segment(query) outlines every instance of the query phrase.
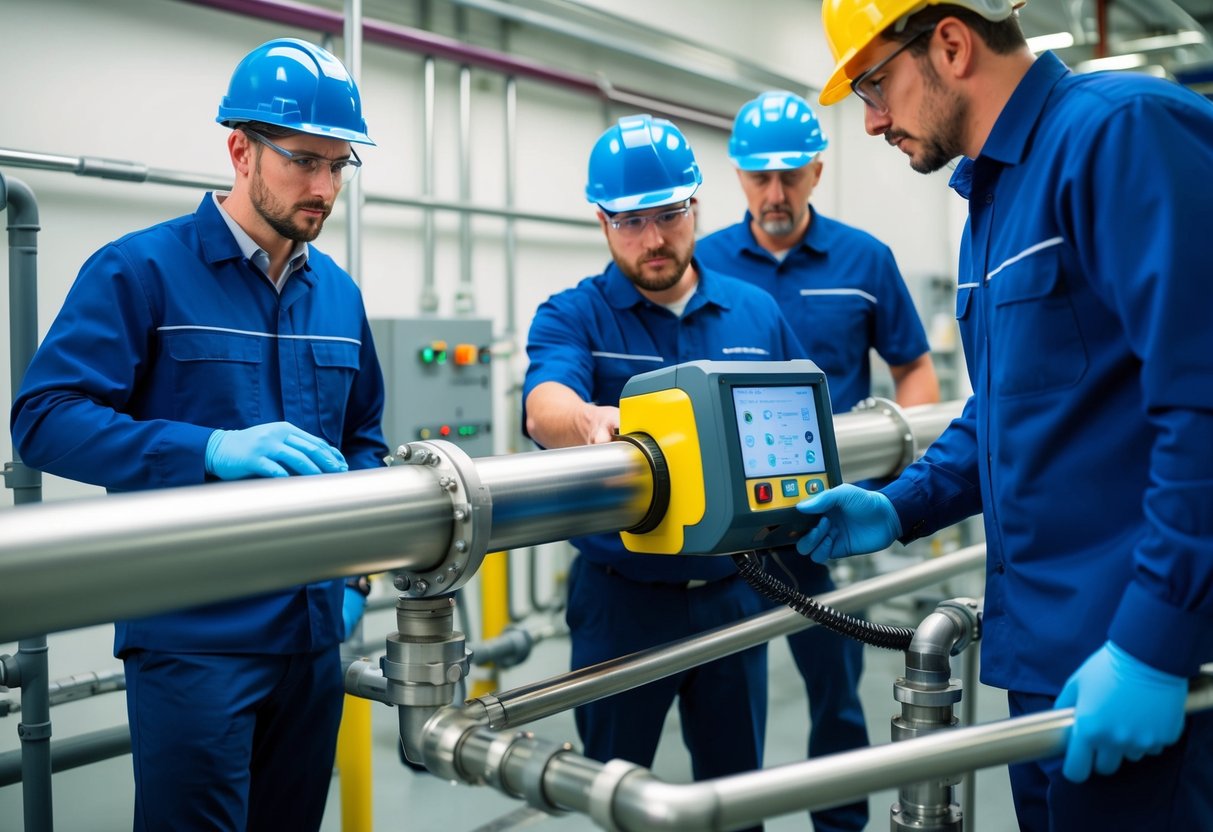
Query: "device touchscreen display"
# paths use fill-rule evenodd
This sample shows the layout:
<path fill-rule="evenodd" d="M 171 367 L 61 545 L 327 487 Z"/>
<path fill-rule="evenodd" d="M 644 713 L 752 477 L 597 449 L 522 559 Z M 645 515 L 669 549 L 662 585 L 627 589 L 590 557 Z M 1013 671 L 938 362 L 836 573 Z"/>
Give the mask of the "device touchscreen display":
<path fill-rule="evenodd" d="M 732 390 L 745 478 L 825 473 L 826 469 L 823 455 L 813 386 L 736 386 Z"/>

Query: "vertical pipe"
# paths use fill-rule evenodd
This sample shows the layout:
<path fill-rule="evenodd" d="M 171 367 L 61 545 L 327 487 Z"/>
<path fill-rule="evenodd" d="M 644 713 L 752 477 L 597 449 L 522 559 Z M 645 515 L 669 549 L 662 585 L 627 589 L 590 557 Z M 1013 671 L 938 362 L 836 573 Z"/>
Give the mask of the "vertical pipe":
<path fill-rule="evenodd" d="M 516 222 L 513 217 L 507 217 L 504 230 L 505 286 L 505 326 L 501 342 L 505 348 L 499 351 L 504 358 L 507 382 L 506 397 L 506 452 L 517 452 L 522 434 L 520 421 L 522 411 L 521 382 L 514 377 L 517 371 L 514 364 L 518 343 L 516 306 L 517 302 L 517 237 Z M 516 205 L 517 105 L 517 82 L 515 76 L 507 76 L 504 90 L 505 120 L 504 156 L 505 174 L 505 202 L 507 210 L 512 210 Z"/>
<path fill-rule="evenodd" d="M 469 64 L 462 64 L 459 73 L 459 141 L 458 145 L 459 165 L 459 191 L 461 203 L 468 204 L 471 200 L 471 69 Z M 460 271 L 459 286 L 455 294 L 454 310 L 457 315 L 466 315 L 474 312 L 475 305 L 472 287 L 472 243 L 471 214 L 465 211 L 459 215 Z"/>
<path fill-rule="evenodd" d="M 435 156 L 434 148 L 436 83 L 434 56 L 426 56 L 423 65 L 423 102 L 422 193 L 428 199 L 434 198 Z M 419 301 L 420 311 L 424 314 L 437 312 L 439 303 L 435 289 L 436 269 L 436 238 L 435 209 L 426 207 L 423 212 L 423 283 Z"/>
<path fill-rule="evenodd" d="M 356 176 L 346 187 L 347 207 L 347 270 L 357 285 L 361 283 L 362 255 L 361 210 L 363 205 L 361 176 Z M 363 34 L 362 0 L 345 0 L 344 30 L 343 34 L 345 45 L 345 65 L 356 85 L 361 83 L 361 62 Z"/>
<path fill-rule="evenodd" d="M 37 348 L 38 342 L 37 269 L 37 234 L 40 229 L 36 199 L 26 184 L 18 179 L 6 179 L 0 174 L 0 209 L 7 207 L 9 253 L 10 373 L 12 395 L 15 397 L 21 386 L 26 369 Z M 24 466 L 14 446 L 13 461 L 5 466 L 4 474 L 6 486 L 14 490 L 14 504 L 41 502 L 41 472 Z"/>
<path fill-rule="evenodd" d="M 511 75 L 505 80 L 505 144 L 504 148 L 505 184 L 505 207 L 512 210 L 516 204 L 517 108 L 517 79 Z M 506 218 L 504 244 L 506 287 L 506 314 L 505 335 L 510 341 L 511 349 L 516 335 L 516 265 L 517 247 L 516 220 L 511 216 Z"/>
<path fill-rule="evenodd" d="M 1108 56 L 1108 8 L 1111 0 L 1096 0 L 1096 18 L 1097 32 L 1096 41 L 1093 47 L 1093 58 L 1102 58 Z"/>
<path fill-rule="evenodd" d="M 979 682 L 980 650 L 978 644 L 970 644 L 963 654 L 962 683 L 964 694 L 961 704 L 961 727 L 968 727 L 976 724 L 977 701 Z M 977 769 L 965 772 L 965 777 L 962 787 L 961 807 L 965 818 L 965 829 L 977 830 L 976 809 L 976 783 Z"/>
<path fill-rule="evenodd" d="M 21 690 L 21 720 L 18 731 L 22 746 L 22 780 L 25 832 L 49 832 L 53 827 L 53 809 L 51 780 L 49 678 L 46 637 L 42 635 L 19 640 L 16 662 Z M 36 200 L 31 190 L 20 180 L 0 176 L 0 204 L 8 209 L 10 308 L 10 372 L 12 393 L 16 395 L 22 383 L 25 371 L 37 347 L 37 233 L 40 229 Z M 13 462 L 5 466 L 6 484 L 14 489 L 14 504 L 41 502 L 41 472 L 24 467 L 14 446 Z"/>

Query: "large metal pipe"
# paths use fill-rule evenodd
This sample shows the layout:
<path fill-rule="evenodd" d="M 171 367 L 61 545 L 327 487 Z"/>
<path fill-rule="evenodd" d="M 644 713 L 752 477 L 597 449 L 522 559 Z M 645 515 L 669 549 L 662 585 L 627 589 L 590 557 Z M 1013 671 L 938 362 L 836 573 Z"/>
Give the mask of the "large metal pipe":
<path fill-rule="evenodd" d="M 56 631 L 273 590 L 332 577 L 401 568 L 423 572 L 442 563 L 452 536 L 451 503 L 432 470 L 423 466 L 404 466 L 335 475 L 211 484 L 23 507 L 6 513 L 0 551 L 0 643 L 36 632 Z M 644 516 L 653 483 L 642 453 L 624 442 L 480 460 L 478 470 L 496 505 L 491 548 L 509 548 L 516 541 L 543 541 L 632 527 Z M 63 603 L 62 586 L 65 581 L 78 588 L 70 603 Z"/>
<path fill-rule="evenodd" d="M 834 424 L 843 476 L 847 482 L 894 476 L 933 442 L 962 410 L 964 402 L 960 400 L 923 405 L 902 409 L 892 402 L 882 399 L 871 399 L 849 413 L 835 416 Z"/>
<path fill-rule="evenodd" d="M 434 470 L 419 464 L 315 477 L 221 483 L 22 507 L 6 515 L 0 545 L 0 641 L 259 593 L 342 575 L 401 569 L 424 573 L 442 564 L 452 539 L 452 505 Z M 633 527 L 642 519 L 651 499 L 652 476 L 642 452 L 623 442 L 479 459 L 473 463 L 491 504 L 490 551 Z M 868 439 L 851 436 L 845 427 L 852 414 L 837 418 L 843 460 Z M 81 588 L 71 604 L 59 603 L 64 580 Z"/>
<path fill-rule="evenodd" d="M 636 526 L 644 517 L 652 498 L 652 472 L 644 454 L 634 446 L 621 441 L 608 444 L 475 459 L 477 473 L 492 495 L 493 513 L 490 552 L 568 539 L 580 535 L 622 530 Z M 534 458 L 542 458 L 543 465 L 533 464 Z"/>

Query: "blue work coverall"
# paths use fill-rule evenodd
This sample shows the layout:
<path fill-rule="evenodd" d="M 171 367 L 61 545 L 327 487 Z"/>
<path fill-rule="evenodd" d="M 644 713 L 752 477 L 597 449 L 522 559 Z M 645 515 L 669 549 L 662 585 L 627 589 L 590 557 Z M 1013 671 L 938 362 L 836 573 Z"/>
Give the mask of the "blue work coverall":
<path fill-rule="evenodd" d="M 524 397 L 543 382 L 559 382 L 597 405 L 615 406 L 626 381 L 637 374 L 692 360 L 784 360 L 803 357 L 804 352 L 770 296 L 743 283 L 698 267 L 699 282 L 681 317 L 645 299 L 612 262 L 605 271 L 547 299 L 536 312 L 529 332 Z M 571 569 L 568 612 L 574 669 L 677 640 L 762 611 L 757 594 L 740 579 L 729 557 L 644 555 L 626 551 L 618 534 L 578 537 L 571 541 L 579 553 Z M 694 777 L 702 780 L 761 767 L 767 692 L 766 648 L 762 645 L 577 709 L 576 722 L 587 756 L 600 760 L 622 758 L 644 766 L 651 766 L 668 709 L 678 697 L 684 740 L 690 752 Z"/>
<path fill-rule="evenodd" d="M 924 329 L 891 250 L 872 235 L 822 215 L 809 205 L 810 221 L 803 239 L 780 260 L 759 245 L 751 229 L 752 215 L 747 211 L 742 221 L 709 235 L 697 243 L 696 256 L 709 267 L 764 289 L 774 297 L 811 358 L 827 375 L 833 412 L 843 414 L 871 395 L 869 350 L 874 349 L 890 365 L 906 364 L 922 356 L 929 348 Z M 818 626 L 788 636 L 789 648 L 807 690 L 811 725 L 807 755 L 817 757 L 868 745 L 868 735 L 857 688 L 862 670 L 863 644 Z M 828 568 L 789 549 L 777 553 L 767 564 L 767 571 L 811 597 L 835 589 Z M 864 829 L 868 820 L 867 800 L 811 813 L 815 830 L 822 832 Z"/>
<path fill-rule="evenodd" d="M 1036 60 L 1000 114 L 978 158 L 960 162 L 951 184 L 970 204 L 960 255 L 957 312 L 974 393 L 960 416 L 918 462 L 882 491 L 891 499 L 908 540 L 983 510 L 988 540 L 982 679 L 1008 690 L 1012 715 L 1048 708 L 1071 673 L 1108 639 L 1145 663 L 1176 676 L 1192 676 L 1213 657 L 1213 330 L 1208 324 L 1213 306 L 1213 233 L 1213 105 L 1175 84 L 1128 73 L 1074 75 L 1048 52 Z M 1213 713 L 1189 718 L 1183 738 L 1164 752 L 1077 785 L 1064 779 L 1059 758 L 1010 767 L 1020 822 L 1026 829 L 1211 829 L 1213 821 Z"/>
<path fill-rule="evenodd" d="M 285 420 L 340 449 L 352 470 L 378 467 L 387 451 L 381 428 L 384 387 L 360 293 L 350 277 L 327 256 L 309 246 L 305 266 L 287 277 L 280 291 L 247 260 L 209 193 L 196 212 L 126 236 L 100 249 L 84 265 L 24 378 L 12 415 L 13 438 L 25 463 L 48 472 L 120 492 L 203 483 L 205 447 L 214 429 L 234 430 Z M 343 700 L 338 646 L 343 637 L 343 582 L 338 580 L 116 623 L 115 654 L 125 662 L 136 788 L 136 829 L 178 822 L 184 829 L 317 829 L 324 812 Z"/>

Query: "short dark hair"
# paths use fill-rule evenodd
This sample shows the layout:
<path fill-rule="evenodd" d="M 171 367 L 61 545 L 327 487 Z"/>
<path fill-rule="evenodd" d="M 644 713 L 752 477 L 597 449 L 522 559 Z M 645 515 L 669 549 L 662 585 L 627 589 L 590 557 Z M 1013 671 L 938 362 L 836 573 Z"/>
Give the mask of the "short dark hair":
<path fill-rule="evenodd" d="M 929 6 L 909 17 L 908 21 L 898 31 L 896 25 L 888 27 L 882 34 L 885 39 L 901 43 L 911 40 L 920 32 L 934 26 L 944 18 L 955 17 L 964 23 L 979 36 L 995 54 L 1009 54 L 1026 46 L 1026 41 L 1019 24 L 1017 11 L 1002 21 L 994 22 L 969 9 L 954 5 L 942 4 Z M 910 53 L 917 55 L 924 54 L 929 46 L 928 39 L 923 39 L 909 46 Z"/>
<path fill-rule="evenodd" d="M 299 133 L 299 131 L 276 125 L 255 121 L 248 121 L 232 125 L 233 129 L 247 129 L 271 138 L 286 138 Z"/>

